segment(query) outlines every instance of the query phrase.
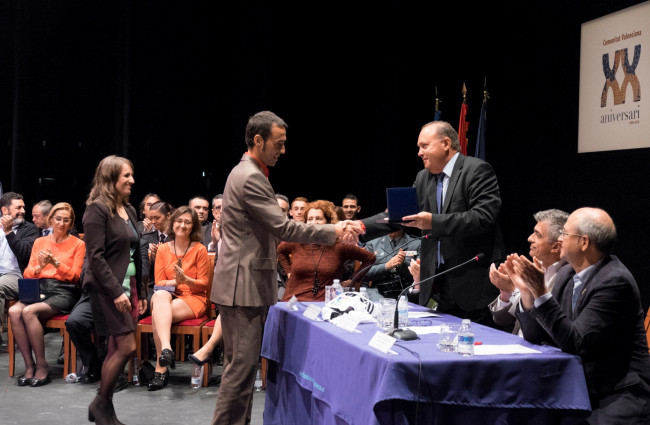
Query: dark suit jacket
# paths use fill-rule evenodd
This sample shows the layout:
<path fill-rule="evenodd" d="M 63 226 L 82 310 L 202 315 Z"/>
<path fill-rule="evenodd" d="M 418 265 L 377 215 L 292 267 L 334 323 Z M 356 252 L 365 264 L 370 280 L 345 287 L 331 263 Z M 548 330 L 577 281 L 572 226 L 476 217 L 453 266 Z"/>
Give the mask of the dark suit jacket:
<path fill-rule="evenodd" d="M 27 266 L 31 255 L 33 244 L 36 238 L 40 237 L 40 229 L 30 222 L 25 221 L 18 226 L 16 232 L 11 232 L 5 236 L 9 246 L 17 259 L 22 274 Z"/>
<path fill-rule="evenodd" d="M 447 299 L 466 311 L 476 310 L 487 306 L 498 295 L 498 290 L 489 281 L 489 263 L 502 261 L 506 256 L 499 224 L 501 201 L 497 179 L 492 167 L 485 161 L 459 154 L 449 180 L 441 214 L 436 214 L 436 177 L 424 168 L 418 173 L 414 184 L 418 195 L 419 211 L 432 212 L 432 228 L 421 233 L 431 233 L 432 237 L 421 241 L 421 280 L 436 274 L 437 242 L 441 240 L 441 250 L 446 267 L 450 268 L 466 261 L 480 253 L 485 255 L 485 261 L 467 266 L 446 274 L 446 287 L 441 288 L 441 292 Z M 386 213 L 382 213 L 363 220 L 367 230 L 365 240 L 389 233 L 394 226 L 375 223 Z M 426 305 L 432 294 L 432 280 L 421 285 L 420 296 L 420 304 Z"/>
<path fill-rule="evenodd" d="M 93 291 L 106 295 L 111 303 L 124 292 L 122 285 L 130 259 L 129 233 L 131 229 L 127 226 L 119 215 L 115 214 L 111 217 L 107 206 L 102 201 L 96 201 L 87 206 L 83 217 L 84 241 L 86 245 L 86 257 L 87 267 L 84 277 L 83 286 L 89 285 Z M 140 299 L 146 298 L 146 291 L 142 279 L 142 251 L 135 250 L 134 257 L 138 295 Z M 129 205 L 125 209 L 132 223 L 137 223 L 137 215 L 135 209 Z"/>
<path fill-rule="evenodd" d="M 517 314 L 525 339 L 538 344 L 545 343 L 559 347 L 562 351 L 581 356 L 592 401 L 592 408 L 597 408 L 599 399 L 637 386 L 646 397 L 650 397 L 650 358 L 644 327 L 644 317 L 637 285 L 629 270 L 613 255 L 604 258 L 583 285 L 573 313 L 571 313 L 571 301 L 572 291 L 564 291 L 576 273 L 570 265 L 563 266 L 558 272 L 551 298 L 537 308 Z M 634 402 L 634 397 L 621 399 L 622 403 Z"/>

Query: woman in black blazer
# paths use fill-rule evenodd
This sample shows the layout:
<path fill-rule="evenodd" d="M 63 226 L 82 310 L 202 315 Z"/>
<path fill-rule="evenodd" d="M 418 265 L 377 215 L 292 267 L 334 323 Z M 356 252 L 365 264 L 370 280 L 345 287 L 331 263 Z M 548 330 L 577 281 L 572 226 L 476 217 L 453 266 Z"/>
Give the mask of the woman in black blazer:
<path fill-rule="evenodd" d="M 136 350 L 134 334 L 138 314 L 146 310 L 146 296 L 141 274 L 141 257 L 139 249 L 139 234 L 136 229 L 137 211 L 127 202 L 134 182 L 132 163 L 127 159 L 115 156 L 108 156 L 99 163 L 94 177 L 92 189 L 86 203 L 87 207 L 83 217 L 83 226 L 85 235 L 87 267 L 83 283 L 90 296 L 96 334 L 108 337 L 108 353 L 102 366 L 100 387 L 97 395 L 89 407 L 88 419 L 99 424 L 121 424 L 116 417 L 112 401 L 116 380 Z"/>

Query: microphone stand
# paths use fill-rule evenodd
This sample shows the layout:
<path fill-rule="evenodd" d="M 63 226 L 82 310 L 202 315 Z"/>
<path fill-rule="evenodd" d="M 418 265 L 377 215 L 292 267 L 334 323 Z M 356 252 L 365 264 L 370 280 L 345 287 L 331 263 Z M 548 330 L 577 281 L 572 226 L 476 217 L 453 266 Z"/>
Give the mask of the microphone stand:
<path fill-rule="evenodd" d="M 385 333 L 399 340 L 414 340 L 418 338 L 417 334 L 411 330 L 398 328 L 399 310 L 399 300 L 406 291 L 414 286 L 433 279 L 446 273 L 450 272 L 473 262 L 477 262 L 484 258 L 484 254 L 480 253 L 471 259 L 465 262 L 446 270 L 415 283 L 408 286 L 400 293 L 397 299 L 397 303 L 395 308 L 393 328 Z"/>

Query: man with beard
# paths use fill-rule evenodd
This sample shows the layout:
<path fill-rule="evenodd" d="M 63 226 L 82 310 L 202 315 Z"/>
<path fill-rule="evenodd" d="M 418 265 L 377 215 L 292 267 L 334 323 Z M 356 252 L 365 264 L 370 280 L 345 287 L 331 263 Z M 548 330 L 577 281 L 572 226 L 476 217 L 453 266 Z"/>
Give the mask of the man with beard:
<path fill-rule="evenodd" d="M 34 240 L 40 236 L 40 231 L 33 223 L 25 221 L 25 205 L 22 195 L 14 192 L 7 192 L 0 197 L 0 209 L 1 213 L 0 224 L 2 228 L 0 232 L 0 311 L 4 312 L 6 300 L 18 299 L 18 279 L 22 277 L 22 273 L 28 264 Z"/>

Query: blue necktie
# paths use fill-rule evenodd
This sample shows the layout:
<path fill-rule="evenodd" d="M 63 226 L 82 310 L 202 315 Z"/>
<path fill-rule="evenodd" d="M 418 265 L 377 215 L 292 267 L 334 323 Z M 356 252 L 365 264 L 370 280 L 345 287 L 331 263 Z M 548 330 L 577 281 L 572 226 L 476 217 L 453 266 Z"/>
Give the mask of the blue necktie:
<path fill-rule="evenodd" d="M 574 283 L 573 291 L 572 296 L 572 312 L 574 312 L 576 303 L 580 293 L 580 289 L 582 281 L 578 275 L 574 275 L 573 279 Z"/>
<path fill-rule="evenodd" d="M 443 194 L 443 185 L 445 173 L 440 173 L 436 175 L 437 183 L 437 191 L 436 195 L 437 201 L 437 213 L 440 214 L 442 210 Z M 440 241 L 438 241 L 437 260 L 438 268 L 442 264 L 444 264 L 444 260 L 441 254 L 440 247 Z"/>

